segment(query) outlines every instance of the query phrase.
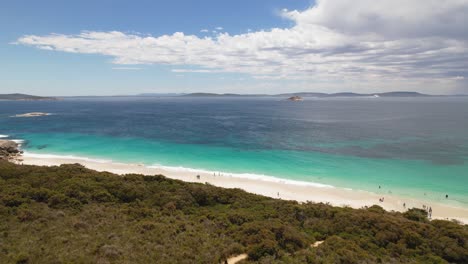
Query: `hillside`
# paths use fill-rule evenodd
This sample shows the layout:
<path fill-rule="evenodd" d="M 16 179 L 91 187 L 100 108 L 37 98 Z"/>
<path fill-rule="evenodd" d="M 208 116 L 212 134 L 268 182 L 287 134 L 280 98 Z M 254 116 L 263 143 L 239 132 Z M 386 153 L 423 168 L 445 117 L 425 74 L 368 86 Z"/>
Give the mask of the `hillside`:
<path fill-rule="evenodd" d="M 168 179 L 162 176 L 128 175 L 124 177 L 89 170 L 79 165 L 65 165 L 58 167 L 43 167 L 16 165 L 0 160 L 0 258 L 3 263 L 221 263 L 230 256 L 247 253 L 249 258 L 244 263 L 468 263 L 468 227 L 452 222 L 438 220 L 428 221 L 423 210 L 413 209 L 403 214 L 386 212 L 377 206 L 365 209 L 338 208 L 323 204 L 299 204 L 295 202 L 278 200 L 247 193 L 237 189 L 223 189 L 204 184 L 189 183 Z"/>
<path fill-rule="evenodd" d="M 221 94 L 213 93 L 209 93 L 197 92 L 199 93 L 194 93 L 184 94 L 180 96 L 191 97 L 252 97 L 265 96 L 269 96 L 265 94 L 239 94 L 227 93 Z"/>
<path fill-rule="evenodd" d="M 377 93 L 354 93 L 350 92 L 332 93 L 326 93 L 304 92 L 288 93 L 268 95 L 266 94 L 227 94 L 205 93 L 192 93 L 181 95 L 188 97 L 250 97 L 266 96 L 283 97 L 291 97 L 295 96 L 306 97 L 318 97 L 322 98 L 337 97 L 370 97 L 376 95 L 383 97 L 427 97 L 432 95 L 429 95 L 415 92 L 401 91 L 393 91 L 395 92 Z"/>
<path fill-rule="evenodd" d="M 0 94 L 0 100 L 56 100 L 56 98 L 50 97 L 45 97 L 29 95 L 25 94 L 15 93 L 13 94 Z"/>

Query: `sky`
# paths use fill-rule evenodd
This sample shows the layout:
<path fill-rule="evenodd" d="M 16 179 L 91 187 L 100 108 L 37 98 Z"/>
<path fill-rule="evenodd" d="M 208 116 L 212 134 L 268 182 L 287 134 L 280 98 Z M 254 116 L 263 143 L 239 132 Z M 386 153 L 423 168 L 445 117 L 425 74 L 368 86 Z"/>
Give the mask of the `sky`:
<path fill-rule="evenodd" d="M 370 93 L 405 90 L 433 94 L 468 94 L 468 0 L 261 0 L 221 1 L 217 0 L 127 1 L 118 0 L 80 1 L 45 0 L 41 1 L 3 0 L 0 4 L 0 93 L 21 93 L 56 96 L 77 95 L 123 95 L 145 93 L 178 93 L 201 92 L 228 93 L 340 92 L 348 91 Z"/>

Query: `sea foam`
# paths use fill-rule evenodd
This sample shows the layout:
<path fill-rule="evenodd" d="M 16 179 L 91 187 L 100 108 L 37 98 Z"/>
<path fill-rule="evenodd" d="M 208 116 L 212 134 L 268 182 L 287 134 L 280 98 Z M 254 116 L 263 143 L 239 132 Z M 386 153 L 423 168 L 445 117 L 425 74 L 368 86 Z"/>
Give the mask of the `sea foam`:
<path fill-rule="evenodd" d="M 214 175 L 224 177 L 229 177 L 247 179 L 278 183 L 291 185 L 304 186 L 308 186 L 322 188 L 335 188 L 334 186 L 330 185 L 313 182 L 302 181 L 287 179 L 280 178 L 272 176 L 260 174 L 246 173 L 234 173 L 218 171 L 213 171 L 201 169 L 188 168 L 184 167 L 175 167 L 159 165 L 153 165 L 151 166 L 146 166 L 149 168 L 159 169 L 168 171 L 177 172 L 186 172 L 193 173 Z"/>
<path fill-rule="evenodd" d="M 335 188 L 334 186 L 330 185 L 313 182 L 302 181 L 287 179 L 280 178 L 272 176 L 260 174 L 246 173 L 234 173 L 201 169 L 190 168 L 178 166 L 167 166 L 156 164 L 149 166 L 145 167 L 153 169 L 158 169 L 170 172 L 181 172 L 199 174 L 203 174 L 214 175 L 222 177 L 228 177 L 254 180 L 278 183 L 291 185 L 304 186 L 308 186 L 322 188 Z M 136 165 L 132 163 L 128 163 L 116 162 L 111 160 L 90 158 L 86 157 L 71 155 L 42 154 L 27 152 L 26 150 L 23 155 L 27 157 L 45 159 L 69 159 L 79 161 L 97 162 L 98 163 L 121 164 Z"/>
<path fill-rule="evenodd" d="M 78 156 L 70 155 L 65 155 L 47 154 L 43 154 L 33 153 L 25 151 L 23 154 L 23 156 L 27 157 L 43 159 L 70 159 L 80 161 L 84 161 L 102 163 L 113 163 L 113 161 L 112 160 L 98 159 L 91 158 Z"/>

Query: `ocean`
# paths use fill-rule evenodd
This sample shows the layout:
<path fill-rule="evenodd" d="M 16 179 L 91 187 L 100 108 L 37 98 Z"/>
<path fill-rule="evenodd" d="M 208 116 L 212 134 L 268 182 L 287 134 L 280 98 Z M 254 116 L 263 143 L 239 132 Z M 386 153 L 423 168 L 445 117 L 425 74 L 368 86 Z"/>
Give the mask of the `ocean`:
<path fill-rule="evenodd" d="M 0 134 L 5 138 L 23 140 L 22 148 L 29 153 L 41 155 L 70 155 L 94 159 L 143 164 L 154 166 L 176 167 L 180 169 L 196 169 L 255 177 L 269 176 L 306 184 L 319 184 L 429 200 L 468 208 L 468 98 L 457 97 L 391 98 L 308 98 L 301 102 L 292 102 L 276 97 L 216 97 L 210 98 L 188 97 L 86 97 L 51 101 L 0 101 Z M 26 112 L 47 112 L 53 115 L 38 117 L 11 117 Z"/>

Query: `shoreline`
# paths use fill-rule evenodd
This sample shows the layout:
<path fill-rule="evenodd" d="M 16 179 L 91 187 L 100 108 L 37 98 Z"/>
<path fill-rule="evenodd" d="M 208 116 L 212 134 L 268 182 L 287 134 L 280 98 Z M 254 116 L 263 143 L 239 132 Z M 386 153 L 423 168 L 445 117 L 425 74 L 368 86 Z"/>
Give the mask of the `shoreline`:
<path fill-rule="evenodd" d="M 215 186 L 225 188 L 238 188 L 248 192 L 278 199 L 293 200 L 304 202 L 328 203 L 334 206 L 348 206 L 354 208 L 361 208 L 365 206 L 379 205 L 386 210 L 403 212 L 410 207 L 423 208 L 423 204 L 432 208 L 432 219 L 443 219 L 448 220 L 455 219 L 463 223 L 468 224 L 468 208 L 456 207 L 440 203 L 412 198 L 405 198 L 393 195 L 385 195 L 384 203 L 378 201 L 383 195 L 361 190 L 354 190 L 316 183 L 310 183 L 265 176 L 252 177 L 248 174 L 230 174 L 211 171 L 161 166 L 146 166 L 142 164 L 135 164 L 114 162 L 110 160 L 96 160 L 84 157 L 67 156 L 43 154 L 37 154 L 25 152 L 22 156 L 22 165 L 57 166 L 64 164 L 79 163 L 87 168 L 99 171 L 105 171 L 121 175 L 133 173 L 148 175 L 161 174 L 168 178 L 189 182 L 208 183 Z"/>

